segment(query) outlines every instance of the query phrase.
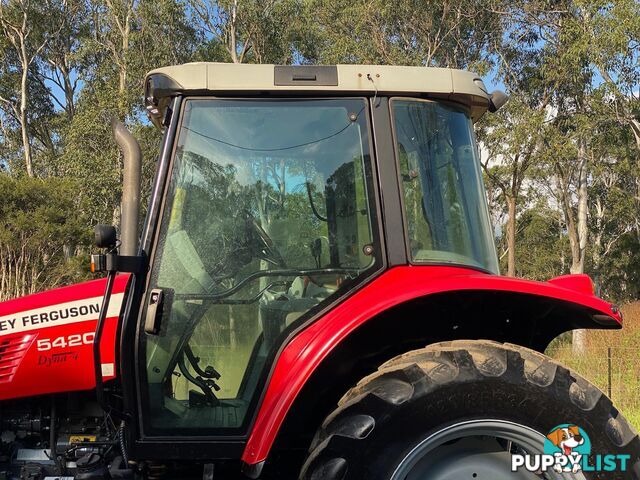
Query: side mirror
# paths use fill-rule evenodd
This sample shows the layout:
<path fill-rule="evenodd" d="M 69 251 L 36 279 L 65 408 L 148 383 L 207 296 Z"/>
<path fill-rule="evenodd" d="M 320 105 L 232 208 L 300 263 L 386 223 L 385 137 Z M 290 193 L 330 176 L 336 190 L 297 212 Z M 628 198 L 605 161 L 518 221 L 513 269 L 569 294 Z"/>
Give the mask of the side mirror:
<path fill-rule="evenodd" d="M 489 110 L 492 114 L 497 111 L 506 104 L 509 98 L 505 93 L 499 90 L 496 90 L 490 94 L 489 105 Z"/>
<path fill-rule="evenodd" d="M 114 251 L 117 243 L 117 237 L 116 228 L 111 225 L 99 224 L 94 227 L 94 242 L 95 246 L 101 249 L 106 249 L 110 252 Z M 91 254 L 90 269 L 91 273 L 103 272 L 107 270 L 107 257 L 113 257 L 113 254 Z"/>
<path fill-rule="evenodd" d="M 99 224 L 94 227 L 94 243 L 96 247 L 100 248 L 109 249 L 113 249 L 116 245 L 117 241 L 117 237 L 116 228 L 111 225 Z"/>

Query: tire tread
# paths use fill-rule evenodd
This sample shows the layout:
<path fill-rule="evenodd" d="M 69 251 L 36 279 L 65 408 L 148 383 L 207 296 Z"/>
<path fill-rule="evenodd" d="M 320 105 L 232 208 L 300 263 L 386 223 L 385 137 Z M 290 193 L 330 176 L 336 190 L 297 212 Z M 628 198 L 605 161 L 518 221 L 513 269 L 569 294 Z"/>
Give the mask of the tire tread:
<path fill-rule="evenodd" d="M 537 388 L 551 388 L 554 383 L 569 385 L 566 395 L 575 406 L 584 411 L 602 410 L 608 421 L 601 427 L 613 444 L 621 447 L 640 441 L 637 434 L 599 389 L 580 376 L 540 353 L 518 345 L 485 340 L 456 340 L 432 344 L 424 348 L 399 355 L 381 365 L 377 371 L 363 378 L 340 399 L 337 409 L 328 416 L 316 434 L 309 449 L 310 454 L 302 469 L 300 476 L 301 480 L 342 480 L 348 469 L 348 459 L 335 453 L 342 451 L 338 444 L 347 445 L 367 437 L 376 426 L 377 418 L 382 418 L 404 403 L 425 395 L 434 389 L 470 378 L 495 377 L 516 373 L 520 377 L 518 381 L 531 384 Z M 317 477 L 320 471 L 325 476 Z"/>

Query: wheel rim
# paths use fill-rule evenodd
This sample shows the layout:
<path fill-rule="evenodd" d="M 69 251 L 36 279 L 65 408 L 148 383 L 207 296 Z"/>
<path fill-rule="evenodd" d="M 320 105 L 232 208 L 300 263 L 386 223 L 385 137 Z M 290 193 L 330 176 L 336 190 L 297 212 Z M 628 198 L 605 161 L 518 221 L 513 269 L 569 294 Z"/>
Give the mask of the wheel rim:
<path fill-rule="evenodd" d="M 585 480 L 584 474 L 558 473 L 550 469 L 546 472 L 537 474 L 521 469 L 517 472 L 511 472 L 511 453 L 542 454 L 545 439 L 544 435 L 524 425 L 502 420 L 483 419 L 463 422 L 446 427 L 430 435 L 413 448 L 401 461 L 392 475 L 391 480 L 503 480 L 520 479 L 524 480 L 557 479 L 570 479 Z"/>

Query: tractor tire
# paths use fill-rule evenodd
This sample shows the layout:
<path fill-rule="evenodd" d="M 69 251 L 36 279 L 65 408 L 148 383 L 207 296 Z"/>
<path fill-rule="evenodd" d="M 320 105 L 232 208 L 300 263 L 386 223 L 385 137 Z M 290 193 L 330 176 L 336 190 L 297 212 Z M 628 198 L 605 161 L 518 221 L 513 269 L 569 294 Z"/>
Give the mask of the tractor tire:
<path fill-rule="evenodd" d="M 300 476 L 301 480 L 396 480 L 413 479 L 498 480 L 504 478 L 527 478 L 640 479 L 640 438 L 602 392 L 583 378 L 544 355 L 520 346 L 489 341 L 460 341 L 439 343 L 401 355 L 385 363 L 374 373 L 366 377 L 344 395 L 335 411 L 328 416 L 314 438 Z M 520 446 L 506 435 L 485 436 L 488 428 L 517 432 L 523 439 L 536 437 L 535 444 L 541 449 L 546 435 L 555 427 L 564 424 L 576 424 L 590 436 L 592 453 L 631 455 L 625 471 L 571 474 L 548 472 L 543 476 L 530 472 L 500 474 L 505 465 L 497 467 L 490 462 L 496 446 L 500 447 L 501 462 L 511 461 L 511 453 L 533 452 Z M 469 437 L 442 437 L 444 442 L 432 450 L 423 450 L 443 432 L 461 431 L 472 426 L 485 429 L 481 435 L 471 433 Z M 479 452 L 486 457 L 474 457 Z M 426 453 L 419 457 L 420 448 Z"/>

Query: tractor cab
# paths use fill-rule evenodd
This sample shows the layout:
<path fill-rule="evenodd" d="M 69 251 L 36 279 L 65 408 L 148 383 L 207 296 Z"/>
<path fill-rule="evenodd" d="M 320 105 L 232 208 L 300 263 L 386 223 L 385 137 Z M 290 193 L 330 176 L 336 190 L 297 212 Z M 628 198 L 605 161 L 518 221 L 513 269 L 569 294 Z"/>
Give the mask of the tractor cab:
<path fill-rule="evenodd" d="M 601 478 L 587 462 L 568 461 L 566 448 L 592 442 L 594 452 L 616 460 L 622 478 L 639 478 L 640 439 L 600 390 L 542 353 L 553 338 L 574 328 L 621 328 L 620 309 L 595 296 L 589 277 L 575 274 L 540 282 L 500 277 L 472 123 L 507 100 L 501 92 L 488 93 L 482 81 L 472 73 L 447 69 L 364 65 L 290 66 L 196 63 L 153 70 L 145 80 L 146 109 L 163 138 L 144 226 L 139 235 L 142 158 L 138 143 L 122 124 L 114 122 L 114 134 L 124 162 L 120 233 L 113 226 L 96 227 L 96 245 L 106 251 L 92 256 L 94 271 L 106 271 L 108 277 L 0 303 L 0 479 L 151 480 L 155 479 L 380 480 L 491 478 L 566 478 Z M 543 455 L 553 463 L 531 464 Z"/>
<path fill-rule="evenodd" d="M 147 107 L 153 121 L 165 130 L 163 198 L 158 204 L 157 223 L 148 226 L 145 250 L 151 251 L 151 268 L 145 292 L 144 330 L 138 344 L 144 435 L 245 435 L 278 350 L 299 329 L 362 286 L 394 258 L 403 256 L 407 263 L 461 265 L 487 272 L 498 272 L 472 126 L 491 101 L 481 81 L 470 73 L 447 70 L 401 67 L 278 67 L 262 65 L 193 64 L 154 70 L 147 78 Z M 382 219 L 401 227 L 385 236 Z M 392 211 L 390 206 L 402 205 L 402 210 Z"/>

